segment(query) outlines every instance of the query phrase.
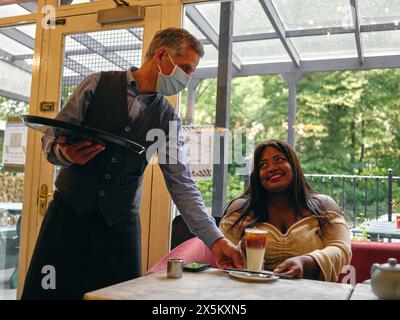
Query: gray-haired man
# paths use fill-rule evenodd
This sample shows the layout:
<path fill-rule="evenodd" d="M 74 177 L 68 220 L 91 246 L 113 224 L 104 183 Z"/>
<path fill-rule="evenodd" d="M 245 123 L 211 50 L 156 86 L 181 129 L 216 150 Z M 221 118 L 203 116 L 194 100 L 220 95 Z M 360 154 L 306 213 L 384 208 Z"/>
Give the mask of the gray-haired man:
<path fill-rule="evenodd" d="M 56 180 L 56 191 L 45 216 L 27 275 L 22 299 L 80 299 L 85 292 L 141 276 L 141 234 L 139 214 L 141 195 L 141 183 L 148 158 L 108 145 L 94 144 L 87 140 L 69 144 L 65 136 L 56 138 L 48 133 L 43 138 L 43 148 L 49 162 L 63 166 Z M 144 144 L 149 149 L 151 142 L 146 142 L 146 135 L 151 130 L 162 130 L 168 139 L 170 121 L 175 122 L 179 132 L 175 149 L 170 143 L 168 148 L 158 150 L 159 157 L 166 159 L 166 163 L 160 163 L 167 187 L 176 205 L 193 233 L 200 237 L 211 250 L 218 265 L 222 267 L 244 267 L 244 261 L 236 247 L 225 238 L 216 226 L 213 218 L 209 216 L 200 194 L 191 177 L 187 162 L 182 158 L 175 156 L 184 151 L 180 119 L 163 95 L 174 95 L 186 87 L 204 52 L 201 43 L 184 29 L 168 28 L 157 33 L 149 46 L 143 65 L 139 68 L 132 67 L 129 71 L 115 71 L 95 73 L 84 79 L 72 95 L 56 119 L 82 124 L 115 134 Z M 42 288 L 43 267 L 51 265 L 56 272 L 55 288 Z"/>

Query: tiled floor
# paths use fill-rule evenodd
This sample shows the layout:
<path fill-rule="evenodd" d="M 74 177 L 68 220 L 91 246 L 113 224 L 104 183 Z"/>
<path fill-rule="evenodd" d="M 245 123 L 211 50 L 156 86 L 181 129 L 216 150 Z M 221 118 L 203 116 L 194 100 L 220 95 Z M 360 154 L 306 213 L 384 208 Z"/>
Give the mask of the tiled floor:
<path fill-rule="evenodd" d="M 8 268 L 10 269 L 6 269 L 0 270 L 0 300 L 15 300 L 17 291 L 16 289 L 11 289 L 10 287 L 9 280 L 13 271 L 14 271 L 14 268 Z"/>
<path fill-rule="evenodd" d="M 17 252 L 16 254 L 8 255 L 2 257 L 0 263 L 0 300 L 16 300 L 16 289 L 10 289 L 10 278 L 17 264 L 18 254 Z"/>

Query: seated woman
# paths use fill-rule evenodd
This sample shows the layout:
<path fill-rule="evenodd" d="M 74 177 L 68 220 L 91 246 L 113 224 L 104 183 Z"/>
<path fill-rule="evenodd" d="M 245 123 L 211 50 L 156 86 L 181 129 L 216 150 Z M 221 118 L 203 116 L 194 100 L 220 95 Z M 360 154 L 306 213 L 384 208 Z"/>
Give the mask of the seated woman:
<path fill-rule="evenodd" d="M 287 143 L 277 140 L 270 140 L 259 144 L 254 151 L 254 168 L 251 174 L 249 187 L 243 195 L 230 203 L 225 210 L 225 214 L 220 223 L 220 228 L 226 237 L 234 243 L 240 245 L 244 253 L 244 228 L 260 228 L 268 231 L 265 255 L 265 269 L 298 277 L 336 282 L 343 266 L 348 265 L 351 259 L 351 247 L 350 232 L 343 216 L 336 202 L 328 196 L 318 193 L 311 188 L 304 176 L 298 159 L 294 151 Z"/>

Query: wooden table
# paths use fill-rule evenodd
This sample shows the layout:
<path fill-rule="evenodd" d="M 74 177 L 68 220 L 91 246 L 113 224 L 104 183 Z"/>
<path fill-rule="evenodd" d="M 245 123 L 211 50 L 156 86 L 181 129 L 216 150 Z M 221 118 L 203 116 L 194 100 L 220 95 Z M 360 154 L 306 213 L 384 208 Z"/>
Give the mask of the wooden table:
<path fill-rule="evenodd" d="M 343 284 L 302 279 L 295 279 L 291 280 L 281 279 L 269 282 L 250 282 L 230 277 L 227 273 L 220 270 L 212 268 L 198 273 L 184 272 L 182 278 L 177 279 L 167 278 L 165 270 L 163 271 L 94 291 L 85 294 L 84 299 L 89 300 L 97 300 L 101 299 L 114 300 L 348 300 L 352 291 L 352 286 L 348 284 Z"/>
<path fill-rule="evenodd" d="M 372 292 L 370 284 L 366 284 L 360 283 L 356 285 L 350 297 L 350 300 L 378 300 L 377 296 Z"/>

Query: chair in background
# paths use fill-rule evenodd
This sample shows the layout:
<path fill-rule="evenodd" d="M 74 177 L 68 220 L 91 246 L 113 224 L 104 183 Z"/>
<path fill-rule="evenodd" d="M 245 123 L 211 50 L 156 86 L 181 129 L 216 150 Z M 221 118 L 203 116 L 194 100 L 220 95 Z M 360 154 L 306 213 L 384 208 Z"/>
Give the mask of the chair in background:
<path fill-rule="evenodd" d="M 182 243 L 194 237 L 195 237 L 195 235 L 191 233 L 187 225 L 180 214 L 174 218 L 172 223 L 171 238 L 171 250 L 172 250 Z M 213 217 L 216 221 L 217 226 L 218 226 L 221 219 L 221 217 Z"/>

